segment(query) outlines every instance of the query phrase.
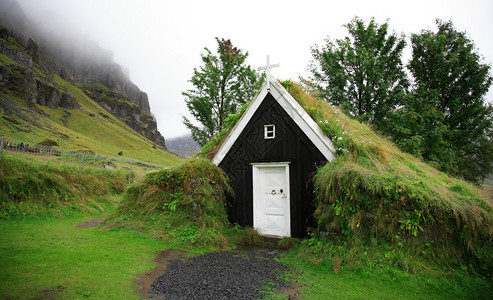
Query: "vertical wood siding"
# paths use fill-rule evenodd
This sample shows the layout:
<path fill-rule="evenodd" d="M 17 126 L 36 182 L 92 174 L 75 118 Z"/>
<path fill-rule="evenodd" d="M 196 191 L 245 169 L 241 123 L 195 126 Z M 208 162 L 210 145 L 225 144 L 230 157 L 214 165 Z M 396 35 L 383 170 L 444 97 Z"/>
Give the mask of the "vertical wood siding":
<path fill-rule="evenodd" d="M 317 168 L 326 162 L 324 156 L 314 145 L 270 94 L 268 94 L 232 147 L 219 165 L 230 177 L 231 183 L 236 195 L 229 200 L 228 209 L 230 221 L 245 226 L 253 226 L 253 197 L 252 168 L 251 163 L 274 162 L 290 162 L 291 222 L 291 236 L 296 237 L 302 237 L 306 235 L 307 227 L 314 226 L 313 214 L 314 210 L 314 200 L 312 178 Z M 264 139 L 264 125 L 275 124 L 275 139 Z"/>

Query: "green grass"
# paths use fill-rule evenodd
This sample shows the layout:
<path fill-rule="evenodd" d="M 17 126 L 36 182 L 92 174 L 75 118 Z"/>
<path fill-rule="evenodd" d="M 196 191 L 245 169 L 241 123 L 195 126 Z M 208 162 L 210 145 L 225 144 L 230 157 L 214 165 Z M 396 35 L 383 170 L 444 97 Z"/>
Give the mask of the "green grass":
<path fill-rule="evenodd" d="M 152 259 L 160 251 L 166 248 L 176 248 L 180 245 L 166 243 L 137 232 L 120 230 L 103 232 L 96 228 L 79 228 L 75 226 L 93 217 L 101 217 L 101 213 L 58 218 L 30 219 L 19 221 L 0 221 L 0 270 L 0 298 L 15 298 L 28 299 L 37 297 L 45 290 L 56 290 L 60 285 L 58 297 L 62 299 L 90 298 L 97 299 L 138 299 L 136 285 L 136 276 L 151 270 L 154 266 Z M 327 260 L 317 263 L 313 263 L 296 257 L 296 250 L 280 259 L 293 268 L 295 276 L 291 276 L 293 284 L 298 284 L 300 298 L 307 299 L 333 298 L 338 299 L 488 299 L 490 288 L 485 280 L 456 273 L 448 274 L 444 273 L 412 275 L 394 268 L 375 268 L 369 267 L 356 270 L 343 264 L 337 274 L 333 271 L 333 264 Z M 286 298 L 286 295 L 273 295 L 272 298 Z"/>
<path fill-rule="evenodd" d="M 116 231 L 102 232 L 94 228 L 82 229 L 74 226 L 92 217 L 101 217 L 103 213 L 110 213 L 120 201 L 118 194 L 122 192 L 127 180 L 126 174 L 116 171 L 89 168 L 82 176 L 78 168 L 56 165 L 49 165 L 24 158 L 4 156 L 0 162 L 0 243 L 0 298 L 14 298 L 29 299 L 46 297 L 45 292 L 59 299 L 73 299 L 89 297 L 100 299 L 125 299 L 138 298 L 135 294 L 136 285 L 135 280 L 137 274 L 146 272 L 153 267 L 152 259 L 156 252 L 166 247 L 178 247 L 170 243 L 166 244 L 141 233 L 129 231 Z"/>
<path fill-rule="evenodd" d="M 105 205 L 111 202 L 110 195 L 122 193 L 127 182 L 127 173 L 94 168 L 87 168 L 85 174 L 81 175 L 80 169 L 71 166 L 59 165 L 51 165 L 23 158 L 4 155 L 0 163 L 0 219 L 21 218 L 26 216 L 55 215 L 68 215 L 78 211 L 89 212 L 103 211 Z M 101 199 L 109 199 L 104 201 Z"/>
<path fill-rule="evenodd" d="M 56 299 L 138 299 L 136 277 L 151 270 L 154 266 L 152 260 L 159 251 L 168 248 L 182 248 L 180 244 L 165 243 L 157 239 L 151 239 L 148 235 L 128 230 L 112 230 L 104 232 L 96 228 L 77 228 L 76 225 L 95 217 L 102 217 L 102 213 L 84 215 L 78 214 L 63 218 L 50 218 L 15 220 L 0 220 L 0 280 L 0 298 L 30 299 L 39 297 L 46 291 L 53 291 Z M 299 250 L 295 248 L 288 254 L 283 256 L 280 261 L 292 267 L 293 273 L 288 276 L 302 299 L 480 299 L 488 299 L 492 288 L 485 279 L 468 275 L 467 273 L 434 271 L 420 274 L 410 274 L 394 267 L 371 264 L 363 267 L 348 266 L 343 262 L 336 275 L 333 263 L 329 260 L 311 262 L 298 256 Z M 266 298 L 286 299 L 288 295 L 272 294 L 267 287 Z M 210 250 L 202 247 L 190 249 L 195 253 L 202 253 Z"/>
<path fill-rule="evenodd" d="M 100 231 L 96 228 L 79 228 L 75 226 L 93 217 L 101 217 L 101 214 L 81 215 L 64 218 L 31 219 L 20 221 L 10 221 L 0 220 L 0 270 L 0 298 L 33 299 L 45 290 L 51 290 L 62 287 L 57 299 L 79 299 L 83 298 L 106 299 L 138 299 L 136 285 L 136 276 L 152 269 L 156 265 L 151 261 L 157 253 L 167 247 L 176 247 L 176 245 L 167 244 L 155 239 L 151 239 L 140 233 L 129 231 Z"/>
<path fill-rule="evenodd" d="M 328 260 L 317 263 L 313 263 L 300 259 L 295 255 L 289 255 L 280 260 L 291 266 L 299 276 L 291 281 L 299 286 L 300 298 L 305 299 L 488 299 L 491 295 L 491 288 L 486 280 L 465 275 L 458 272 L 449 274 L 438 273 L 434 274 L 430 273 L 418 275 L 412 275 L 395 268 L 378 269 L 370 268 L 355 270 L 344 265 L 339 268 L 337 275 L 333 269 L 333 264 Z M 275 298 L 286 298 L 282 295 L 275 295 Z"/>

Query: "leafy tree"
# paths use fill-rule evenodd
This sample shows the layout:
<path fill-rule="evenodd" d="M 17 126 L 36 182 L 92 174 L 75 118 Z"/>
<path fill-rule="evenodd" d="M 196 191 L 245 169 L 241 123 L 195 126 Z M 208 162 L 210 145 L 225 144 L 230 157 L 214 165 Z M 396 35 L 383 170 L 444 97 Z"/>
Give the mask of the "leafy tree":
<path fill-rule="evenodd" d="M 401 54 L 406 44 L 404 38 L 388 33 L 388 23 L 378 25 L 373 18 L 368 24 L 356 17 L 345 26 L 350 34 L 346 38 L 333 41 L 327 38 L 325 46 L 319 48 L 316 46 L 311 49 L 313 59 L 309 67 L 310 79 L 316 86 L 321 95 L 331 104 L 343 107 L 349 114 L 356 117 L 361 121 L 374 124 L 382 128 L 386 116 L 404 97 L 405 91 L 409 84 L 401 59 Z"/>
<path fill-rule="evenodd" d="M 443 122 L 444 114 L 437 109 L 438 101 L 435 96 L 422 89 L 418 88 L 410 93 L 403 101 L 400 108 L 389 113 L 389 120 L 392 125 L 386 128 L 385 133 L 391 136 L 400 149 L 424 160 L 430 162 L 434 162 L 436 167 L 444 171 L 451 173 L 455 170 L 457 166 L 451 162 L 455 161 L 454 153 L 445 137 L 447 132 L 447 128 Z"/>
<path fill-rule="evenodd" d="M 189 82 L 191 82 L 195 88 L 182 93 L 185 98 L 186 105 L 194 118 L 201 123 L 201 127 L 195 125 L 187 118 L 183 116 L 183 122 L 191 131 L 193 139 L 201 145 L 205 144 L 210 138 L 220 131 L 224 127 L 226 118 L 231 114 L 235 113 L 244 103 L 252 98 L 263 82 L 263 78 L 258 75 L 256 71 L 249 66 L 245 65 L 245 61 L 248 56 L 248 52 L 243 54 L 241 50 L 233 46 L 230 40 L 216 38 L 218 44 L 216 56 L 208 48 L 204 48 L 206 52 L 206 55 L 201 55 L 203 64 L 198 70 L 194 67 L 194 74 Z"/>
<path fill-rule="evenodd" d="M 457 31 L 453 26 L 452 22 L 445 22 L 437 20 L 438 32 L 427 30 L 412 35 L 412 59 L 408 66 L 415 80 L 415 90 L 426 98 L 419 108 L 415 106 L 410 109 L 416 113 L 430 105 L 426 101 L 431 102 L 442 117 L 442 122 L 428 123 L 421 131 L 410 128 L 410 133 L 423 137 L 426 130 L 433 131 L 444 126 L 446 130 L 441 132 L 444 142 L 453 154 L 453 161 L 444 161 L 445 157 L 439 153 L 444 149 L 432 149 L 428 146 L 433 144 L 433 139 L 423 144 L 430 149 L 427 159 L 438 162 L 442 166 L 448 163 L 457 166 L 451 170 L 456 175 L 473 182 L 480 183 L 493 169 L 493 146 L 491 137 L 493 129 L 492 107 L 486 103 L 484 98 L 493 80 L 489 73 L 490 66 L 482 63 L 473 43 L 464 32 Z"/>

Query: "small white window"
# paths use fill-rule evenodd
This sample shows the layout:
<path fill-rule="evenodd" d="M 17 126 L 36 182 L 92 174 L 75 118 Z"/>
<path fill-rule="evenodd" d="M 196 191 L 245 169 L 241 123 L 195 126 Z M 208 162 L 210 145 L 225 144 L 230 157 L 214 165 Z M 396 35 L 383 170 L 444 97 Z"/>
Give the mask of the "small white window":
<path fill-rule="evenodd" d="M 264 138 L 267 139 L 274 139 L 275 137 L 275 125 L 271 125 L 273 124 L 269 125 L 264 125 Z"/>

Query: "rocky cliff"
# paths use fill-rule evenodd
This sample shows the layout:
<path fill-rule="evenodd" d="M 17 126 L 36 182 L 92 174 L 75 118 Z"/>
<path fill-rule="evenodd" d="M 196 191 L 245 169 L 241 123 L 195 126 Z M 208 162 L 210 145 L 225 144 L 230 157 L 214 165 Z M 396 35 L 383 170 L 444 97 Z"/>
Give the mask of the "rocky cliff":
<path fill-rule="evenodd" d="M 164 139 L 157 129 L 156 123 L 152 116 L 143 112 L 137 105 L 130 101 L 126 95 L 116 92 L 115 89 L 111 89 L 104 85 L 99 83 L 94 84 L 78 84 L 79 88 L 88 96 L 113 115 L 116 116 L 132 128 L 138 133 L 159 145 L 164 146 L 165 142 Z"/>
<path fill-rule="evenodd" d="M 51 29 L 44 28 L 42 24 L 27 19 L 18 3 L 14 0 L 1 0 L 0 5 L 0 37 L 0 52 L 15 63 L 3 63 L 0 67 L 0 91 L 22 99 L 27 102 L 48 106 L 52 108 L 61 107 L 68 109 L 76 109 L 79 105 L 70 92 L 56 84 L 55 75 L 69 82 L 78 83 L 87 95 L 91 97 L 112 114 L 124 122 L 135 131 L 154 142 L 161 147 L 165 147 L 165 139 L 157 129 L 157 125 L 151 114 L 147 94 L 143 92 L 134 84 L 130 80 L 119 65 L 114 62 L 112 53 L 99 47 L 96 43 L 80 37 L 61 34 Z M 94 86 L 100 88 L 95 91 Z"/>
<path fill-rule="evenodd" d="M 7 56 L 2 58 L 2 63 L 0 66 L 0 92 L 22 99 L 28 103 L 43 105 L 53 108 L 61 107 L 69 109 L 78 108 L 79 105 L 75 98 L 64 88 L 55 83 L 53 75 L 47 72 L 43 72 L 35 62 L 37 57 L 37 45 L 31 40 L 27 41 L 29 46 L 25 47 L 15 39 L 7 29 L 0 25 L 0 54 Z"/>

